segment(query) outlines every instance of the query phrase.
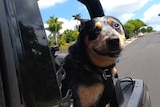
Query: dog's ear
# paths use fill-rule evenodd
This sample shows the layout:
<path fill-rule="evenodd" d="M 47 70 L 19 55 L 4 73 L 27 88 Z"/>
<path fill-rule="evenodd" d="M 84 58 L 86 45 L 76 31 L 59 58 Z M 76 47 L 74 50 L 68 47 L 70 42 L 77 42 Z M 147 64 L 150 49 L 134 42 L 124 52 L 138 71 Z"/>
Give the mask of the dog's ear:
<path fill-rule="evenodd" d="M 79 19 L 80 23 L 78 30 L 80 33 L 81 31 L 85 25 L 87 21 L 88 22 L 90 20 L 87 19 Z"/>
<path fill-rule="evenodd" d="M 82 21 L 81 19 L 81 25 L 79 29 L 79 34 L 77 40 L 74 44 L 69 47 L 69 52 L 72 56 L 73 57 L 77 59 L 84 60 L 88 59 L 87 53 L 86 53 L 85 38 L 86 37 L 88 33 L 90 28 L 91 28 L 92 25 L 93 27 L 93 22 L 90 20 L 83 19 Z"/>

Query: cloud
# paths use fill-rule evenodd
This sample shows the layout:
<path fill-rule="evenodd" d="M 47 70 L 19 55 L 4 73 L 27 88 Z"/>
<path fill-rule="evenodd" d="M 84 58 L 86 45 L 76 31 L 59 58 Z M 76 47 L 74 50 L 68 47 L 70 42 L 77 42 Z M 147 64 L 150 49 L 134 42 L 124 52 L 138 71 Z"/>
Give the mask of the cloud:
<path fill-rule="evenodd" d="M 77 24 L 78 25 L 81 23 L 78 21 L 73 19 L 73 18 L 70 20 L 68 20 L 64 18 L 59 18 L 58 21 L 60 21 L 64 22 L 62 26 L 63 29 L 59 31 L 61 32 L 59 33 L 63 33 L 64 31 L 68 29 L 71 30 L 75 30 Z"/>
<path fill-rule="evenodd" d="M 132 13 L 127 13 L 123 14 L 118 18 L 121 19 L 121 22 L 124 23 L 130 19 L 134 16 L 136 15 Z"/>
<path fill-rule="evenodd" d="M 101 3 L 103 8 L 106 15 L 118 16 L 118 18 L 122 21 L 120 22 L 124 23 L 128 20 L 133 19 L 131 18 L 137 15 L 135 13 L 141 9 L 150 2 L 153 0 L 124 0 L 120 2 L 121 1 L 113 0 L 100 0 Z M 160 13 L 160 2 L 159 4 L 155 4 L 153 5 L 144 12 L 144 15 L 142 12 L 143 18 L 141 20 L 145 22 L 147 25 L 152 26 L 155 30 L 160 31 L 160 16 L 158 16 L 158 13 Z"/>
<path fill-rule="evenodd" d="M 160 2 L 159 4 L 155 4 L 153 5 L 144 12 L 142 20 L 148 25 L 153 27 L 155 30 L 160 31 L 160 16 L 157 15 L 160 13 L 159 9 L 160 11 Z"/>
<path fill-rule="evenodd" d="M 137 11 L 138 11 L 144 7 L 148 2 L 148 5 L 151 0 L 124 0 L 120 1 L 116 0 L 100 0 L 101 3 L 105 13 L 105 15 L 111 15 L 116 17 L 120 19 L 122 23 L 125 23 L 126 21 L 131 19 L 136 16 Z M 160 13 L 160 2 L 159 4 L 155 4 L 148 8 L 144 14 L 142 12 L 143 18 L 140 20 L 142 20 L 147 24 L 151 26 L 153 25 L 154 27 L 154 29 L 159 29 L 160 31 L 160 26 L 157 26 L 158 24 L 160 25 L 160 16 L 158 16 L 158 13 Z M 41 9 L 43 9 L 47 8 L 51 6 L 53 6 L 57 3 L 62 3 L 67 1 L 69 0 L 39 0 L 38 3 Z M 63 29 L 60 31 L 61 33 L 67 29 L 70 29 L 74 30 L 77 23 L 78 23 L 77 21 L 72 19 L 68 20 L 64 18 L 59 18 L 59 20 L 64 22 L 63 26 L 62 24 Z M 84 5 L 78 5 L 80 6 L 76 8 L 80 11 L 84 11 L 85 7 Z"/>
<path fill-rule="evenodd" d="M 144 7 L 150 0 L 124 0 L 120 1 L 116 0 L 100 0 L 101 3 L 105 13 L 105 15 L 118 16 L 118 18 L 123 22 L 121 23 L 125 23 L 128 19 L 129 20 L 136 15 L 134 14 L 136 13 L 133 13 Z"/>
<path fill-rule="evenodd" d="M 55 5 L 57 3 L 63 3 L 67 1 L 68 0 L 39 0 L 38 3 L 40 9 L 45 9 Z"/>
<path fill-rule="evenodd" d="M 50 34 L 51 33 L 47 30 L 45 30 L 45 32 L 47 36 L 47 38 Z M 48 26 L 48 24 L 46 22 L 44 25 L 44 28 L 47 28 Z"/>
<path fill-rule="evenodd" d="M 114 0 L 100 0 L 103 7 L 107 14 L 122 14 L 131 13 L 136 11 L 140 9 L 151 0 L 122 0 L 124 1 L 120 0 L 122 1 Z"/>
<path fill-rule="evenodd" d="M 155 4 L 153 5 L 149 8 L 148 9 L 148 10 L 144 12 L 142 20 L 146 23 L 152 25 L 156 24 L 154 25 L 160 24 L 160 16 L 157 15 L 160 13 L 160 2 L 159 4 Z"/>
<path fill-rule="evenodd" d="M 73 18 L 69 20 L 68 20 L 64 18 L 58 18 L 58 21 L 62 21 L 63 22 L 62 26 L 62 30 L 61 28 L 60 33 L 62 33 L 66 30 L 68 29 L 71 30 L 75 30 L 77 24 L 78 25 L 81 23 L 78 21 L 73 19 Z M 47 30 L 45 30 L 47 36 L 51 33 Z M 47 23 L 45 24 L 44 25 L 45 28 L 49 26 L 48 25 Z"/>
<path fill-rule="evenodd" d="M 160 31 L 160 25 L 156 25 L 155 28 L 156 31 Z"/>

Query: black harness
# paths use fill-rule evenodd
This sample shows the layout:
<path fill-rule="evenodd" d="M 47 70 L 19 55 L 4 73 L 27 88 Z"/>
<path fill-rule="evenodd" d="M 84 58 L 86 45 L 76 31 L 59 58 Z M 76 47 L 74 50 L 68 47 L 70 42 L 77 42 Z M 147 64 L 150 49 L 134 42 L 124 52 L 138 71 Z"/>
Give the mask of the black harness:
<path fill-rule="evenodd" d="M 61 64 L 59 62 L 55 62 L 61 65 L 58 66 L 60 66 L 57 72 L 56 73 L 57 81 L 60 92 L 60 94 L 62 101 L 62 106 L 65 107 L 73 107 L 74 105 L 74 100 L 72 98 L 72 90 L 70 89 L 69 88 L 65 95 L 65 97 L 62 96 L 62 91 L 61 93 L 62 85 L 62 80 L 64 80 L 66 76 L 66 72 L 63 66 L 64 66 L 65 62 L 64 60 Z M 110 92 L 106 94 L 107 93 L 102 93 L 108 96 L 105 97 L 109 100 L 107 100 L 103 102 L 104 104 L 109 103 L 113 94 L 114 88 L 114 78 L 115 78 L 112 74 L 112 70 L 115 65 L 116 64 L 114 64 L 110 66 L 105 68 L 99 68 L 98 66 L 96 71 L 99 73 L 101 73 L 101 77 L 102 77 L 105 84 L 106 84 L 111 86 L 107 86 L 111 88 L 109 90 Z M 92 69 L 87 66 L 84 65 L 85 64 L 81 64 L 78 62 L 80 65 L 83 65 L 84 68 L 88 71 L 92 71 Z M 93 107 L 95 107 L 94 104 Z"/>

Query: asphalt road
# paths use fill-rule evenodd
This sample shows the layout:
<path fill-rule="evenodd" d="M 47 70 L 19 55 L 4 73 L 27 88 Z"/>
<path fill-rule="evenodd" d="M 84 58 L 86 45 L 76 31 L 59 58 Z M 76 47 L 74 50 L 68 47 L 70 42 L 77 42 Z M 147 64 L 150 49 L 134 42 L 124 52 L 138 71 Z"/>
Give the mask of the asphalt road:
<path fill-rule="evenodd" d="M 149 89 L 149 93 L 151 98 L 152 107 L 160 107 L 160 32 L 154 32 L 156 33 L 151 33 L 139 38 L 131 43 L 132 44 L 127 45 L 125 49 L 124 49 L 120 58 L 119 57 L 120 61 L 117 65 L 117 69 L 119 74 L 120 79 L 122 77 L 128 76 L 137 79 L 143 79 L 144 81 L 147 85 Z"/>

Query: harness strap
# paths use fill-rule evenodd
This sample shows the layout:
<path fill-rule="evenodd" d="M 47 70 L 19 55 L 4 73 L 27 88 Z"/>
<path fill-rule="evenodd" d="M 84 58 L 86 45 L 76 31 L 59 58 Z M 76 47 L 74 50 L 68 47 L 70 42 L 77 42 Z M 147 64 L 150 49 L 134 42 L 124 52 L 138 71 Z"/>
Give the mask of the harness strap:
<path fill-rule="evenodd" d="M 63 66 L 64 66 L 65 62 L 64 60 L 59 66 L 60 66 L 60 67 L 56 74 L 58 87 L 59 87 L 60 94 L 62 101 L 62 103 L 63 107 L 73 107 L 74 101 L 72 98 L 72 90 L 70 89 L 69 88 L 64 98 L 62 95 L 61 89 L 62 87 L 62 80 L 64 80 L 66 76 L 66 72 Z M 112 84 L 113 82 L 113 78 L 111 70 L 112 70 L 112 68 L 116 65 L 114 64 L 110 66 L 105 68 L 97 68 L 97 71 L 102 74 L 101 75 L 103 78 L 105 83 L 111 82 Z M 82 66 L 88 70 L 92 70 L 91 69 L 85 66 Z M 113 87 L 114 89 L 114 85 L 113 83 Z"/>
<path fill-rule="evenodd" d="M 60 67 L 58 71 L 56 73 L 57 83 L 59 88 L 60 94 L 62 101 L 62 106 L 65 107 L 73 107 L 73 99 L 71 99 L 72 95 L 72 90 L 70 89 L 69 88 L 64 98 L 62 95 L 62 90 L 61 92 L 62 84 L 62 80 L 64 80 L 66 76 L 66 72 L 64 68 L 63 67 L 65 63 L 65 61 L 63 61 L 60 65 L 58 64 Z"/>
<path fill-rule="evenodd" d="M 72 95 L 72 90 L 70 89 L 68 89 L 66 96 L 62 98 L 62 103 L 63 107 L 73 107 L 73 99 L 71 99 Z"/>

